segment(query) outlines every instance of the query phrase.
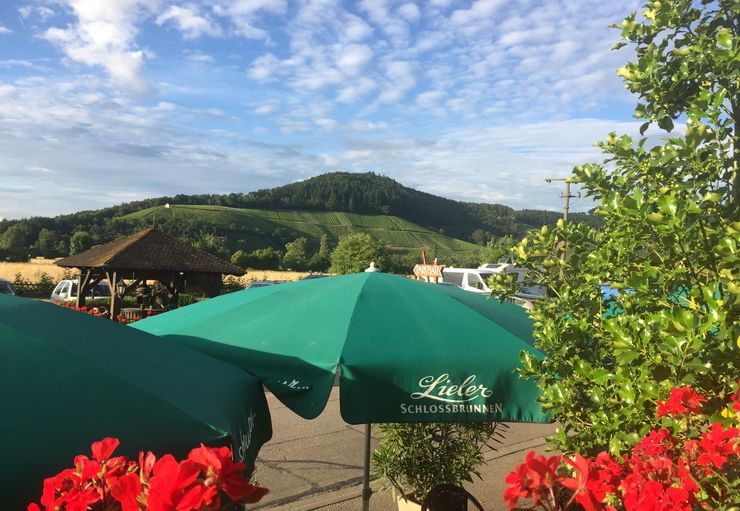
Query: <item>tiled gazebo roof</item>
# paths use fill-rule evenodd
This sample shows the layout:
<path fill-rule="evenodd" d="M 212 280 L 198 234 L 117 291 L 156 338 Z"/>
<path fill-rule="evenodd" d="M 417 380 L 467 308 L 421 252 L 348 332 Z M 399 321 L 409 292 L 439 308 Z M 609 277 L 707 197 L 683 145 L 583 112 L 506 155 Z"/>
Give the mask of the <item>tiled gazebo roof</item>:
<path fill-rule="evenodd" d="M 102 268 L 112 270 L 140 270 L 213 273 L 243 275 L 242 269 L 213 255 L 194 247 L 183 241 L 155 228 L 150 228 L 126 237 L 117 239 L 108 243 L 96 246 L 84 252 L 56 261 L 58 266 L 73 268 Z"/>

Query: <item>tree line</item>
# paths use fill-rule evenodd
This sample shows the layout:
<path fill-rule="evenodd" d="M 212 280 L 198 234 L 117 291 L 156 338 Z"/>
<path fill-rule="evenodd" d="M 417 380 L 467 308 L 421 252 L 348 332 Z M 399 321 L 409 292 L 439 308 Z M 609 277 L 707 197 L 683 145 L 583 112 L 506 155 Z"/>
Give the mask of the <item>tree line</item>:
<path fill-rule="evenodd" d="M 53 258 L 76 254 L 94 246 L 151 226 L 149 219 L 124 219 L 120 217 L 143 209 L 171 204 L 192 205 L 215 205 L 239 208 L 319 210 L 394 215 L 447 235 L 470 241 L 484 247 L 504 237 L 520 239 L 528 230 L 554 224 L 561 215 L 557 212 L 534 210 L 516 211 L 504 205 L 457 202 L 408 188 L 389 178 L 370 173 L 358 174 L 335 172 L 286 186 L 243 194 L 235 193 L 224 195 L 180 195 L 136 201 L 95 211 L 85 211 L 51 218 L 45 217 L 0 221 L 0 260 L 24 261 L 37 256 Z M 158 227 L 195 245 L 228 260 L 238 251 L 242 261 L 246 252 L 260 266 L 275 261 L 278 253 L 289 254 L 287 265 L 306 266 L 300 258 L 295 261 L 286 245 L 295 242 L 305 247 L 307 261 L 317 256 L 311 266 L 320 268 L 322 239 L 306 238 L 301 242 L 302 235 L 281 225 L 266 233 L 256 227 L 240 226 L 218 227 L 204 220 L 179 218 L 175 221 L 165 215 L 157 221 Z M 595 217 L 585 214 L 574 214 L 571 218 L 593 224 Z"/>

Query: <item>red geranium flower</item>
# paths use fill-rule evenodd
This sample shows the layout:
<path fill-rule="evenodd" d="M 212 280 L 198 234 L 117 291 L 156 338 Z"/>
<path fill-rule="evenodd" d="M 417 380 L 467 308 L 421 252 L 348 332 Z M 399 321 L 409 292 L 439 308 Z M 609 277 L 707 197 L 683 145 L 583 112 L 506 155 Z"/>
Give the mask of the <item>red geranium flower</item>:
<path fill-rule="evenodd" d="M 680 388 L 674 388 L 671 392 L 669 399 L 665 402 L 661 401 L 657 401 L 657 416 L 660 417 L 667 415 L 674 417 L 681 415 L 694 414 L 701 412 L 701 403 L 706 402 L 706 398 L 697 393 L 690 387 L 682 387 Z"/>
<path fill-rule="evenodd" d="M 234 501 L 256 501 L 266 494 L 267 490 L 252 485 L 241 475 L 246 469 L 246 465 L 239 462 L 233 463 L 231 450 L 227 447 L 215 448 L 208 448 L 201 443 L 201 447 L 191 450 L 187 458 L 202 468 L 206 476 L 206 485 L 215 484 L 221 486 L 225 493 Z"/>
<path fill-rule="evenodd" d="M 738 436 L 738 428 L 729 428 L 725 430 L 720 423 L 714 423 L 711 430 L 704 433 L 699 443 L 703 452 L 696 458 L 699 465 L 707 467 L 712 464 L 717 468 L 721 468 L 728 459 L 728 455 L 735 453 L 740 455 L 740 445 L 735 441 Z"/>
<path fill-rule="evenodd" d="M 509 509 L 515 508 L 519 498 L 530 498 L 532 494 L 531 484 L 528 478 L 526 464 L 520 464 L 515 467 L 514 471 L 510 472 L 505 478 L 505 482 L 508 486 L 504 493 L 504 498 L 507 502 Z M 526 456 L 534 456 L 535 452 L 531 451 Z"/>
<path fill-rule="evenodd" d="M 108 437 L 98 442 L 94 442 L 91 447 L 93 459 L 99 462 L 103 462 L 109 458 L 116 448 L 120 445 L 120 441 L 117 439 Z"/>
<path fill-rule="evenodd" d="M 138 499 L 142 492 L 142 488 L 139 476 L 135 473 L 127 473 L 111 484 L 111 496 L 117 501 L 121 503 L 122 511 L 139 511 Z"/>

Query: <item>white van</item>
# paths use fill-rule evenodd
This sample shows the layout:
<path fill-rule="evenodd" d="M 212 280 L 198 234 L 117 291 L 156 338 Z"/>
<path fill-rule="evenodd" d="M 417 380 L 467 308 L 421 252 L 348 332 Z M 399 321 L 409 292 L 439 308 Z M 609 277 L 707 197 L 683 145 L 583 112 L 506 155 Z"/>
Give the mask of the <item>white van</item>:
<path fill-rule="evenodd" d="M 493 274 L 490 272 L 482 272 L 478 269 L 466 268 L 458 268 L 451 267 L 443 269 L 443 282 L 450 283 L 456 285 L 464 290 L 477 293 L 490 295 L 492 291 L 487 285 L 486 280 Z"/>
<path fill-rule="evenodd" d="M 65 279 L 57 284 L 50 297 L 53 302 L 72 302 L 77 300 L 79 281 L 78 279 Z M 91 298 L 110 298 L 110 288 L 107 280 L 102 280 L 90 289 L 87 296 Z"/>

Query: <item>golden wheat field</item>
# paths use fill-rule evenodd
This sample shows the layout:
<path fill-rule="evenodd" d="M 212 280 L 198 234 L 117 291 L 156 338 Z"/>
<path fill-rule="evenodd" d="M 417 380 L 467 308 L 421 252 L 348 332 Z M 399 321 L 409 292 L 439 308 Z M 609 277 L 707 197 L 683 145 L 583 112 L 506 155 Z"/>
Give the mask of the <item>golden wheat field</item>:
<path fill-rule="evenodd" d="M 226 280 L 236 280 L 243 284 L 245 284 L 251 281 L 260 281 L 269 280 L 279 282 L 298 280 L 308 274 L 304 272 L 280 271 L 264 270 L 247 270 L 247 274 L 240 277 L 226 277 Z"/>
<path fill-rule="evenodd" d="M 41 273 L 46 273 L 55 281 L 63 279 L 65 275 L 65 269 L 55 265 L 53 259 L 36 258 L 24 263 L 0 262 L 0 278 L 6 279 L 11 281 L 15 279 L 16 274 L 20 273 L 23 279 L 29 281 L 34 282 L 38 281 Z M 248 270 L 247 274 L 238 278 L 234 277 L 226 277 L 229 279 L 234 279 L 239 281 L 243 284 L 253 281 L 261 281 L 265 280 L 280 281 L 295 281 L 308 274 L 304 272 L 278 271 L 258 270 Z M 71 273 L 77 274 L 74 271 L 66 270 L 68 275 Z"/>
<path fill-rule="evenodd" d="M 61 280 L 65 274 L 65 269 L 55 265 L 53 259 L 36 258 L 24 263 L 0 262 L 0 278 L 12 281 L 19 272 L 23 279 L 33 282 L 38 281 L 41 273 L 47 273 L 54 281 Z"/>

